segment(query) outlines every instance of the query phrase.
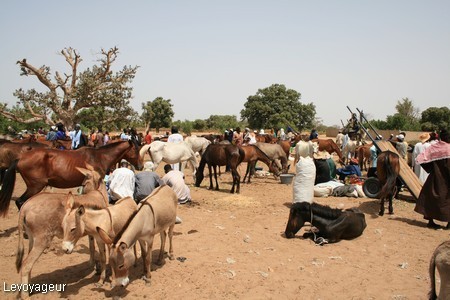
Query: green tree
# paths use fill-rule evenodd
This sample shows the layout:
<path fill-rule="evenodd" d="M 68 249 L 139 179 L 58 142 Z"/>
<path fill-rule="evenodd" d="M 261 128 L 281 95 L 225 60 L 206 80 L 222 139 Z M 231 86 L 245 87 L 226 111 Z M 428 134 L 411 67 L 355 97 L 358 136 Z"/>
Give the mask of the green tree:
<path fill-rule="evenodd" d="M 417 121 L 419 117 L 419 108 L 414 107 L 413 102 L 406 97 L 401 100 L 403 101 L 398 101 L 396 106 L 395 107 L 398 113 L 402 115 L 408 120 L 413 121 Z"/>
<path fill-rule="evenodd" d="M 447 107 L 430 107 L 422 112 L 421 119 L 420 124 L 421 122 L 421 129 L 425 131 L 430 131 L 437 130 L 445 128 L 450 130 L 450 109 Z"/>
<path fill-rule="evenodd" d="M 209 129 L 213 129 L 218 130 L 222 132 L 226 129 L 231 128 L 235 128 L 242 125 L 242 124 L 238 122 L 237 117 L 234 115 L 212 115 L 206 120 L 207 128 Z"/>
<path fill-rule="evenodd" d="M 206 126 L 207 128 L 207 124 L 206 120 L 199 119 L 195 119 L 197 120 L 194 120 L 192 125 L 193 127 L 193 129 L 200 131 L 205 130 Z"/>
<path fill-rule="evenodd" d="M 98 121 L 102 124 L 109 124 L 120 120 L 127 121 L 127 117 L 133 114 L 133 109 L 128 105 L 132 95 L 132 87 L 128 86 L 134 78 L 138 67 L 124 66 L 120 71 L 113 71 L 112 67 L 116 60 L 119 52 L 118 48 L 114 47 L 106 51 L 102 49 L 97 64 L 81 72 L 79 70 L 80 63 L 83 61 L 79 53 L 74 48 L 65 48 L 60 53 L 69 65 L 71 70 L 69 74 L 56 72 L 52 79 L 50 67 L 44 65 L 38 68 L 29 63 L 26 58 L 17 62 L 21 70 L 21 76 L 35 76 L 47 91 L 39 92 L 35 89 L 25 90 L 19 89 L 14 92 L 14 96 L 18 98 L 21 105 L 29 113 L 30 117 L 24 117 L 13 114 L 7 109 L 7 103 L 0 104 L 0 114 L 19 123 L 32 123 L 38 121 L 42 121 L 49 125 L 53 125 L 57 122 L 61 122 L 70 128 L 75 123 L 82 123 L 80 111 L 101 106 L 112 111 L 103 119 Z"/>
<path fill-rule="evenodd" d="M 315 107 L 312 103 L 304 105 L 299 102 L 301 95 L 296 91 L 291 89 L 287 89 L 283 84 L 274 84 L 269 87 L 263 89 L 259 89 L 256 94 L 248 97 L 243 110 L 241 110 L 241 118 L 247 120 L 250 127 L 255 128 L 270 128 L 277 129 L 285 127 L 289 125 L 296 127 L 300 131 L 306 127 L 312 126 L 315 118 Z"/>
<path fill-rule="evenodd" d="M 151 122 L 149 127 L 155 128 L 157 133 L 159 133 L 159 129 L 164 127 L 168 127 L 171 125 L 174 114 L 172 107 L 171 100 L 169 99 L 166 100 L 161 97 L 156 97 L 153 101 L 149 101 L 145 104 L 142 105 L 143 110 L 144 110 L 142 118 L 147 122 Z"/>

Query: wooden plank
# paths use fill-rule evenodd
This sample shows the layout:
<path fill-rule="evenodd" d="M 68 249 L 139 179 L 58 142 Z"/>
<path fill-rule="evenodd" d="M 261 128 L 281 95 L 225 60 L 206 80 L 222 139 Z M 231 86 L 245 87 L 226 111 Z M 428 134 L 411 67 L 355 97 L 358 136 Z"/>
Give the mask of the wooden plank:
<path fill-rule="evenodd" d="M 420 192 L 422 188 L 422 184 L 416 175 L 404 159 L 400 158 L 400 177 L 416 200 L 418 199 Z M 394 147 L 389 141 L 378 141 L 377 139 L 376 144 L 381 151 L 386 151 L 388 150 L 397 154 L 398 154 L 397 150 Z"/>

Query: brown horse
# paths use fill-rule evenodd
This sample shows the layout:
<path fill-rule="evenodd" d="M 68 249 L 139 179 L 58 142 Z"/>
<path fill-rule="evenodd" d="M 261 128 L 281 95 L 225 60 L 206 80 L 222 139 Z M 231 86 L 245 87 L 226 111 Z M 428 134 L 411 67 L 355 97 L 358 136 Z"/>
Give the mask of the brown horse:
<path fill-rule="evenodd" d="M 0 143 L 0 184 L 2 184 L 4 176 L 6 171 L 16 159 L 20 159 L 20 157 L 23 153 L 39 148 L 48 148 L 50 147 L 42 143 L 30 142 L 16 142 L 8 141 Z"/>
<path fill-rule="evenodd" d="M 379 215 L 383 217 L 385 209 L 384 203 L 387 198 L 389 202 L 389 214 L 393 214 L 393 208 L 392 201 L 397 191 L 396 181 L 400 171 L 399 155 L 393 152 L 389 151 L 384 151 L 378 155 L 377 162 L 377 176 L 379 180 L 382 187 L 379 197 L 381 201 Z"/>
<path fill-rule="evenodd" d="M 254 145 L 247 145 L 241 147 L 245 154 L 244 158 L 242 162 L 247 162 L 247 168 L 246 173 L 242 182 L 244 183 L 248 174 L 248 183 L 250 183 L 250 178 L 257 162 L 259 160 L 266 164 L 269 168 L 269 171 L 273 173 L 275 176 L 279 176 L 280 171 L 276 164 L 274 160 L 270 159 L 261 149 Z"/>
<path fill-rule="evenodd" d="M 212 168 L 214 169 L 214 173 L 216 184 L 216 190 L 219 190 L 219 187 L 217 179 L 217 166 L 224 166 L 229 165 L 231 169 L 233 180 L 232 188 L 230 192 L 234 194 L 236 186 L 236 193 L 240 193 L 240 176 L 237 170 L 238 165 L 244 160 L 245 154 L 244 150 L 237 146 L 236 145 L 210 144 L 206 149 L 202 156 L 199 167 L 197 171 L 196 176 L 195 186 L 199 187 L 204 177 L 203 172 L 206 164 L 208 164 L 209 171 L 210 185 L 209 189 L 213 189 L 212 172 Z"/>
<path fill-rule="evenodd" d="M 25 193 L 16 200 L 16 204 L 19 209 L 26 200 L 32 196 L 40 192 L 44 187 L 49 186 L 60 188 L 70 188 L 81 186 L 85 176 L 79 172 L 76 167 L 85 168 L 88 163 L 104 178 L 107 169 L 111 167 L 118 159 L 123 158 L 127 159 L 138 169 L 142 169 L 142 162 L 139 157 L 139 147 L 136 140 L 132 140 L 113 143 L 97 148 L 85 147 L 75 150 L 41 149 L 37 149 L 22 154 L 21 158 L 13 163 L 6 173 L 3 186 L 0 192 L 0 215 L 5 216 L 8 210 L 10 201 L 14 187 L 16 178 L 16 170 L 19 171 L 23 179 L 27 186 Z"/>
<path fill-rule="evenodd" d="M 361 170 L 368 170 L 368 163 L 370 163 L 371 154 L 370 149 L 373 144 L 374 143 L 369 143 L 371 144 L 365 144 L 357 147 L 356 149 L 356 153 L 358 160 L 359 166 Z"/>
<path fill-rule="evenodd" d="M 333 153 L 333 152 L 337 154 L 339 158 L 339 162 L 342 164 L 344 164 L 344 163 L 341 150 L 340 149 L 335 142 L 331 139 L 313 139 L 312 142 L 317 142 L 319 146 L 319 151 L 326 151 L 331 154 Z"/>

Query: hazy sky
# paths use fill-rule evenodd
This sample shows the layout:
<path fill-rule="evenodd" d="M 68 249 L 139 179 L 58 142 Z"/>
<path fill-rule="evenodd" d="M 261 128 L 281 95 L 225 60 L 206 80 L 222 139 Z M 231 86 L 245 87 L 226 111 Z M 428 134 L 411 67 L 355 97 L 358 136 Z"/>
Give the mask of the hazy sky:
<path fill-rule="evenodd" d="M 0 13 L 0 102 L 14 103 L 18 100 L 11 95 L 18 88 L 36 88 L 42 90 L 42 86 L 35 77 L 22 77 L 16 61 L 24 58 L 35 66 L 48 65 L 54 71 L 69 72 L 68 65 L 58 53 L 65 47 L 74 47 L 82 56 L 81 70 L 91 67 L 99 56 L 100 50 L 116 46 L 121 50 L 114 70 L 119 70 L 125 65 L 140 66 L 133 82 L 134 92 L 133 107 L 141 113 L 141 103 L 160 97 L 171 99 L 176 120 L 206 119 L 211 115 L 240 115 L 248 96 L 256 94 L 257 90 L 278 83 L 301 93 L 301 103 L 315 103 L 317 115 L 325 125 L 336 125 L 350 117 L 346 105 L 363 110 L 372 119 L 385 119 L 387 115 L 394 115 L 396 102 L 407 96 L 421 111 L 429 107 L 450 106 L 450 1 L 423 0 L 285 1 L 208 0 L 162 1 L 2 1 Z"/>

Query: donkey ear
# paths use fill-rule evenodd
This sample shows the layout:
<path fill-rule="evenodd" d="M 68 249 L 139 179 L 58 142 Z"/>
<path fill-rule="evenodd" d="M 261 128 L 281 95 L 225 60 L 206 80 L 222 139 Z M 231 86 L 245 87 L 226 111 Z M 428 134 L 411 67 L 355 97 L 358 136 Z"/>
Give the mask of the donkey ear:
<path fill-rule="evenodd" d="M 96 229 L 96 230 L 100 237 L 103 241 L 104 243 L 108 244 L 112 244 L 113 241 L 111 237 L 101 228 L 97 226 Z"/>
<path fill-rule="evenodd" d="M 119 246 L 119 250 L 123 253 L 124 252 L 128 249 L 128 247 L 126 243 L 122 242 Z"/>
<path fill-rule="evenodd" d="M 77 210 L 77 216 L 81 217 L 85 212 L 85 210 L 84 206 L 80 206 Z"/>
<path fill-rule="evenodd" d="M 73 192 L 69 192 L 67 198 L 66 205 L 66 209 L 72 209 L 74 205 L 74 197 L 72 193 Z"/>
<path fill-rule="evenodd" d="M 87 174 L 91 173 L 89 172 L 91 171 L 85 168 L 80 167 L 76 167 L 77 170 L 84 175 L 87 176 Z"/>

